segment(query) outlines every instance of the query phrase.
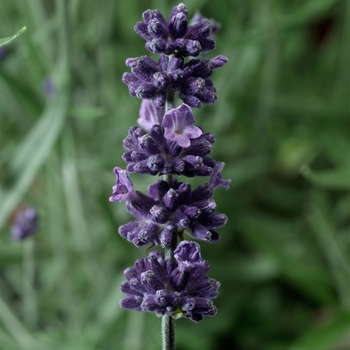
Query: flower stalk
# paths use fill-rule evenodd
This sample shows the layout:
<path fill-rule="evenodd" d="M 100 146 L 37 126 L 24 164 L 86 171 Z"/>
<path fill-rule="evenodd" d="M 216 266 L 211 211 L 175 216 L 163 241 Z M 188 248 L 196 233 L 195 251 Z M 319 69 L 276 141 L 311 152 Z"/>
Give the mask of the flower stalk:
<path fill-rule="evenodd" d="M 228 188 L 230 180 L 223 180 L 221 176 L 224 164 L 209 157 L 215 138 L 211 133 L 206 133 L 196 125 L 192 108 L 199 108 L 204 104 L 210 104 L 216 101 L 216 90 L 210 78 L 214 70 L 226 64 L 228 60 L 225 56 L 220 55 L 206 61 L 196 57 L 215 48 L 213 22 L 198 17 L 192 24 L 188 22 L 188 13 L 185 5 L 181 3 L 175 7 L 167 21 L 158 10 L 148 10 L 143 13 L 143 21 L 136 24 L 135 30 L 146 42 L 145 47 L 148 51 L 159 54 L 158 62 L 147 56 L 126 59 L 126 64 L 132 71 L 123 75 L 123 82 L 128 85 L 130 95 L 142 99 L 138 126 L 131 127 L 123 143 L 125 151 L 122 157 L 127 164 L 126 169 L 114 168 L 116 181 L 110 201 L 126 202 L 126 208 L 136 219 L 119 227 L 119 234 L 137 247 L 149 245 L 149 249 L 156 245 L 162 247 L 165 252 L 152 251 L 144 258 L 137 260 L 134 265 L 124 271 L 125 282 L 120 286 L 126 297 L 119 302 L 122 308 L 139 311 L 153 312 L 162 317 L 162 350 L 175 350 L 175 319 L 184 317 L 196 322 L 202 321 L 204 317 L 215 316 L 217 310 L 212 301 L 218 294 L 219 282 L 207 276 L 210 264 L 201 258 L 200 245 L 190 239 L 216 243 L 220 237 L 217 229 L 227 224 L 227 215 L 216 212 L 216 204 L 213 198 L 214 190 L 219 187 Z M 129 173 L 163 176 L 150 186 L 146 194 L 134 189 Z M 209 181 L 193 189 L 189 182 L 178 180 L 180 175 L 184 178 L 209 177 Z M 176 96 L 185 102 L 175 108 Z"/>

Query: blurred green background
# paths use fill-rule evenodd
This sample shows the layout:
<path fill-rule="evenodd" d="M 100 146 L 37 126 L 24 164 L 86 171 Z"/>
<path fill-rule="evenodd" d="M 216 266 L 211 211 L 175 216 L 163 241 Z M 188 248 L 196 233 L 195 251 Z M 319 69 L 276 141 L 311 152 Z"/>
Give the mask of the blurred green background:
<path fill-rule="evenodd" d="M 211 263 L 210 277 L 221 281 L 220 293 L 215 302 L 219 310 L 217 316 L 197 324 L 185 319 L 177 320 L 177 350 L 344 350 L 350 348 L 349 324 L 349 207 L 349 1 L 325 0 L 190 0 L 186 2 L 191 18 L 197 9 L 205 16 L 221 23 L 216 49 L 207 57 L 224 54 L 230 62 L 212 75 L 218 93 L 218 102 L 195 111 L 196 123 L 216 135 L 212 157 L 227 164 L 222 177 L 233 179 L 229 191 L 220 188 L 215 194 L 219 212 L 227 213 L 230 223 L 220 231 L 222 240 L 216 245 L 201 243 L 202 256 Z M 160 350 L 160 319 L 153 315 L 121 310 L 119 286 L 123 279 L 123 270 L 145 255 L 145 248 L 137 249 L 119 236 L 117 227 L 131 219 L 123 204 L 108 202 L 115 179 L 111 169 L 116 166 L 124 167 L 122 142 L 130 127 L 136 124 L 140 100 L 129 96 L 127 88 L 121 81 L 126 58 L 148 55 L 143 40 L 132 30 L 144 10 L 158 8 L 167 18 L 176 1 L 53 0 L 0 0 L 0 37 L 8 37 L 26 25 L 27 32 L 10 44 L 0 62 L 0 177 L 1 181 L 0 240 L 0 349 L 5 350 L 115 350 Z M 27 206 L 37 207 L 40 217 L 40 230 L 32 239 L 22 242 L 11 241 L 9 227 L 14 211 Z M 148 176 L 132 176 L 136 189 L 143 190 L 156 179 Z M 47 94 L 50 83 L 55 88 Z"/>

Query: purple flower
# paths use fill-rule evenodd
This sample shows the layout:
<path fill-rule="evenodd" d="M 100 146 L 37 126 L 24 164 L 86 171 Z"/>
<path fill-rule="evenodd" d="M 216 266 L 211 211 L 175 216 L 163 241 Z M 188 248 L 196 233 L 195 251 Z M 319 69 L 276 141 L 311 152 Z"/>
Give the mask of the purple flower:
<path fill-rule="evenodd" d="M 140 126 L 147 130 L 149 130 L 155 125 L 161 125 L 163 117 L 165 112 L 165 108 L 163 107 L 157 107 L 149 100 L 142 100 L 141 106 L 139 114 L 140 116 L 137 121 Z"/>
<path fill-rule="evenodd" d="M 193 242 L 183 241 L 179 245 L 174 252 L 175 259 L 165 260 L 164 254 L 157 252 L 151 252 L 147 258 L 137 260 L 133 267 L 127 268 L 124 273 L 126 280 L 121 286 L 121 291 L 126 294 L 126 298 L 122 299 L 120 303 L 122 308 L 140 311 L 154 312 L 158 315 L 171 315 L 175 318 L 185 317 L 190 319 L 195 322 L 199 322 L 206 316 L 215 316 L 217 310 L 212 301 L 218 294 L 219 282 L 206 276 L 209 269 L 209 264 L 201 258 L 198 244 Z"/>
<path fill-rule="evenodd" d="M 146 41 L 145 48 L 149 51 L 155 53 L 163 53 L 167 55 L 175 54 L 180 57 L 193 56 L 198 56 L 199 53 L 211 50 L 215 48 L 215 41 L 210 38 L 212 31 L 212 27 L 210 21 L 204 19 L 193 25 L 188 26 L 188 12 L 186 6 L 182 3 L 174 7 L 167 22 L 162 14 L 157 10 L 148 10 L 143 13 L 143 22 L 138 22 L 133 29 Z"/>
<path fill-rule="evenodd" d="M 215 212 L 216 206 L 215 201 L 212 199 L 213 191 L 208 183 L 201 185 L 192 191 L 190 184 L 185 182 L 178 182 L 175 178 L 172 187 L 165 180 L 159 180 L 154 184 L 150 185 L 148 189 L 148 196 L 139 192 L 132 192 L 127 199 L 127 210 L 134 215 L 137 220 L 123 225 L 118 229 L 121 236 L 138 247 L 150 243 L 154 245 L 160 245 L 164 248 L 169 246 L 175 234 L 182 240 L 185 233 L 196 239 L 214 243 L 220 239 L 220 234 L 215 230 L 227 224 L 227 215 Z"/>
<path fill-rule="evenodd" d="M 131 73 L 124 73 L 122 80 L 128 87 L 130 95 L 143 99 L 151 99 L 157 107 L 164 107 L 166 99 L 166 91 L 171 90 L 179 91 L 179 98 L 191 107 L 200 108 L 202 103 L 211 104 L 217 100 L 216 90 L 210 77 L 214 69 L 220 68 L 228 62 L 228 59 L 222 55 L 217 56 L 209 60 L 192 59 L 185 63 L 183 57 L 171 57 L 161 54 L 158 63 L 150 57 L 144 56 L 137 58 L 130 58 L 126 60 L 126 65 L 131 68 Z"/>
<path fill-rule="evenodd" d="M 36 210 L 33 208 L 28 208 L 23 211 L 19 212 L 15 217 L 14 222 L 11 227 L 11 235 L 14 240 L 23 240 L 33 235 L 37 231 L 38 227 L 38 216 Z"/>
<path fill-rule="evenodd" d="M 112 202 L 118 201 L 121 202 L 125 201 L 128 197 L 128 196 L 133 190 L 133 185 L 129 176 L 126 171 L 118 167 L 115 167 L 113 171 L 116 176 L 116 185 L 113 186 L 113 189 L 112 196 L 108 199 Z"/>
<path fill-rule="evenodd" d="M 228 190 L 231 180 L 223 180 L 221 176 L 221 171 L 223 170 L 225 163 L 221 162 L 217 162 L 210 177 L 209 185 L 211 190 L 215 190 L 217 187 L 221 186 Z"/>
<path fill-rule="evenodd" d="M 202 130 L 197 127 L 192 125 L 195 121 L 192 111 L 186 104 L 183 104 L 178 107 L 172 109 L 165 114 L 162 122 L 162 126 L 166 129 L 164 134 L 165 138 L 171 141 L 176 141 L 181 147 L 185 148 L 189 147 L 191 143 L 190 139 L 195 139 L 202 135 Z"/>
<path fill-rule="evenodd" d="M 164 133 L 164 127 L 158 125 L 154 125 L 149 133 L 135 126 L 129 130 L 129 134 L 124 141 L 124 148 L 126 151 L 122 157 L 127 164 L 127 171 L 140 174 L 160 175 L 171 174 L 184 175 L 188 177 L 201 176 L 208 176 L 211 174 L 216 162 L 207 156 L 211 152 L 212 144 L 215 140 L 213 135 L 209 133 L 201 134 L 197 139 L 190 139 L 190 145 L 186 148 L 181 147 L 177 142 L 171 141 L 165 138 Z"/>

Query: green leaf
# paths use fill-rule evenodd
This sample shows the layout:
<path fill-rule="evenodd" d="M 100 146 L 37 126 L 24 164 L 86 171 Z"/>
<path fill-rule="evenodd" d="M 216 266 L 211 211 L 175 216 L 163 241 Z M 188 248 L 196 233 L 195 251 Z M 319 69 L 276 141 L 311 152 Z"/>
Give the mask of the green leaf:
<path fill-rule="evenodd" d="M 322 350 L 335 349 L 335 347 L 346 333 L 350 331 L 350 314 L 347 312 L 343 312 L 339 311 L 329 323 L 316 328 L 312 330 L 308 333 L 299 341 L 290 350 Z"/>
<path fill-rule="evenodd" d="M 66 92 L 62 91 L 55 96 L 44 112 L 42 116 L 23 142 L 20 144 L 10 165 L 11 172 L 15 178 L 12 188 L 0 188 L 1 209 L 0 214 L 0 229 L 3 227 L 8 217 L 31 185 L 37 173 L 49 155 L 51 150 L 55 143 L 61 131 L 66 111 L 68 97 Z"/>
<path fill-rule="evenodd" d="M 1 39 L 0 40 L 0 47 L 10 44 L 13 41 L 26 31 L 26 29 L 28 28 L 24 27 L 21 29 L 13 35 L 9 37 Z"/>
<path fill-rule="evenodd" d="M 333 170 L 329 170 L 315 171 L 311 170 L 308 166 L 302 166 L 300 170 L 301 174 L 311 183 L 314 185 L 324 187 L 330 189 L 336 189 L 340 190 L 345 189 L 350 189 L 350 167 L 339 167 Z"/>

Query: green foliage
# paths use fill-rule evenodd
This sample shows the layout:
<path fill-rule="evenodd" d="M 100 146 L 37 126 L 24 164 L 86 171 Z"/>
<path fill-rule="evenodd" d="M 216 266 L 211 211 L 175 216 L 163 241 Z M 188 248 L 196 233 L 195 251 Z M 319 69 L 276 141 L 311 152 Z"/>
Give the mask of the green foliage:
<path fill-rule="evenodd" d="M 275 1 L 191 0 L 186 3 L 191 14 L 199 9 L 202 14 L 221 23 L 216 50 L 209 55 L 225 54 L 230 63 L 214 73 L 213 80 L 218 91 L 218 102 L 195 112 L 196 124 L 217 135 L 212 157 L 226 163 L 223 176 L 232 179 L 230 191 L 218 190 L 215 198 L 219 211 L 227 213 L 230 224 L 221 230 L 222 240 L 216 245 L 201 244 L 203 257 L 211 263 L 210 276 L 221 282 L 220 295 L 215 301 L 219 311 L 217 317 L 195 324 L 183 319 L 177 321 L 177 349 L 182 350 L 216 350 L 223 349 L 252 350 L 346 350 L 349 343 L 349 247 L 349 68 L 349 2 L 340 0 Z M 176 3 L 167 1 L 48 1 L 40 0 L 22 1 L 2 0 L 0 7 L 0 37 L 7 37 L 6 54 L 0 62 L 0 349 L 100 350 L 119 349 L 151 350 L 160 348 L 160 320 L 153 315 L 124 311 L 118 306 L 122 295 L 118 287 L 123 279 L 123 270 L 145 254 L 120 238 L 117 227 L 130 219 L 123 205 L 108 202 L 115 179 L 112 170 L 114 166 L 124 167 L 122 142 L 129 128 L 136 123 L 140 101 L 128 95 L 127 88 L 121 81 L 126 59 L 147 54 L 133 27 L 147 8 L 158 8 L 166 15 Z M 24 206 L 35 206 L 40 212 L 40 230 L 29 245 L 10 241 L 9 228 L 13 211 Z M 132 176 L 137 189 L 144 190 L 155 178 Z M 54 93 L 45 96 L 42 85 L 48 78 L 54 83 Z M 13 34 L 24 24 L 28 28 L 25 35 Z"/>
<path fill-rule="evenodd" d="M 13 35 L 9 37 L 5 38 L 1 38 L 0 41 L 0 47 L 2 47 L 9 44 L 17 38 L 26 31 L 26 27 L 23 27 L 17 32 Z"/>

